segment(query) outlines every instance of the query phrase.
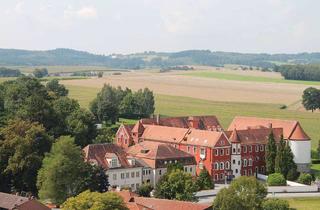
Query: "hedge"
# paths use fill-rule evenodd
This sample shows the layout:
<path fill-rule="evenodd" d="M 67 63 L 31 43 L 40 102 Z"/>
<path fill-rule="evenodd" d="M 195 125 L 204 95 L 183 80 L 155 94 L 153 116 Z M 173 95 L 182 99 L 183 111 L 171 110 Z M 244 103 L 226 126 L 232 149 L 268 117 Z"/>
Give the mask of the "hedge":
<path fill-rule="evenodd" d="M 269 186 L 286 186 L 286 180 L 282 174 L 278 173 L 272 173 L 274 174 L 269 174 L 268 177 L 267 182 Z"/>

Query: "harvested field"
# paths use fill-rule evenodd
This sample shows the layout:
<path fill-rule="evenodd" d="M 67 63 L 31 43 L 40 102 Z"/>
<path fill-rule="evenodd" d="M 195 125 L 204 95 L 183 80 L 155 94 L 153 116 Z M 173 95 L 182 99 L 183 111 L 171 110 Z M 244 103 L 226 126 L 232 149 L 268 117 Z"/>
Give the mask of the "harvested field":
<path fill-rule="evenodd" d="M 208 100 L 214 101 L 237 102 L 286 104 L 287 105 L 295 104 L 301 99 L 302 91 L 310 85 L 302 84 L 289 84 L 261 82 L 247 81 L 239 81 L 210 78 L 186 76 L 176 72 L 166 73 L 127 72 L 120 75 L 109 75 L 103 78 L 94 78 L 86 80 L 82 80 L 62 81 L 63 84 L 77 86 L 97 88 L 101 88 L 106 83 L 116 86 L 128 87 L 135 90 L 146 87 L 152 90 L 157 94 L 160 94 L 176 96 L 182 96 Z M 294 106 L 294 109 L 298 109 L 301 107 L 298 102 L 298 106 Z"/>

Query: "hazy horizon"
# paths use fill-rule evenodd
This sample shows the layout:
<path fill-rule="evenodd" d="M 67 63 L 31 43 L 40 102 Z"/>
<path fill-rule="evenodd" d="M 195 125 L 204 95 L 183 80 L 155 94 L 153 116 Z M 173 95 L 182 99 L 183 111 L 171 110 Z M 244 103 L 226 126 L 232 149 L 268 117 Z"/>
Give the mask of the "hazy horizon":
<path fill-rule="evenodd" d="M 320 15 L 318 11 L 320 7 L 320 1 L 312 0 L 301 1 L 297 0 L 269 0 L 263 1 L 246 0 L 242 1 L 230 0 L 223 1 L 219 0 L 137 0 L 133 1 L 125 0 L 111 0 L 107 1 L 91 0 L 77 0 L 63 1 L 45 0 L 41 1 L 37 0 L 0 0 L 1 27 L 0 48 L 35 50 L 47 50 L 59 48 L 69 48 L 99 54 L 109 54 L 116 53 L 127 54 L 147 51 L 166 52 L 172 52 L 195 49 L 247 53 L 287 53 L 320 52 L 320 42 L 316 41 L 320 34 L 320 29 L 319 25 Z"/>

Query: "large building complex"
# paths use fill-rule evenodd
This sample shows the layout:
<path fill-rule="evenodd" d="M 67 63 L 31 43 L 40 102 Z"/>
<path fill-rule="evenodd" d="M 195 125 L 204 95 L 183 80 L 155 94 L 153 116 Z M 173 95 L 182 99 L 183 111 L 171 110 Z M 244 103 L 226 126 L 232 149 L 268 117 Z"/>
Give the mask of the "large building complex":
<path fill-rule="evenodd" d="M 222 182 L 229 178 L 245 175 L 253 175 L 257 173 L 263 174 L 266 172 L 265 163 L 265 153 L 269 135 L 273 132 L 276 142 L 279 142 L 282 135 L 291 147 L 299 171 L 309 171 L 311 158 L 311 142 L 309 137 L 303 130 L 299 122 L 295 121 L 247 117 L 236 117 L 232 122 L 227 130 L 224 130 L 215 116 L 171 117 L 173 118 L 162 118 L 158 117 L 139 120 L 133 127 L 124 125 L 120 126 L 116 136 L 116 143 L 125 150 L 132 151 L 131 147 L 135 147 L 143 142 L 150 142 L 145 144 L 149 145 L 163 143 L 193 156 L 196 162 L 195 170 L 197 173 L 205 167 L 216 182 Z"/>

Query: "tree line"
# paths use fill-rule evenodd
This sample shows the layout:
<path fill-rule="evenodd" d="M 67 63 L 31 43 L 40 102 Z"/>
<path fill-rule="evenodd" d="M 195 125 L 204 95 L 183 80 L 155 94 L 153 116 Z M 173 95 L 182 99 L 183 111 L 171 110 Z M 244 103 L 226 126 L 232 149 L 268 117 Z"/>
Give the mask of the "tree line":
<path fill-rule="evenodd" d="M 17 77 L 21 76 L 21 74 L 20 70 L 16 69 L 12 69 L 4 67 L 0 67 L 0 77 Z"/>
<path fill-rule="evenodd" d="M 300 64 L 296 65 L 287 65 L 275 66 L 273 71 L 280 72 L 282 76 L 286 79 L 291 80 L 296 80 L 315 81 L 320 81 L 320 65 L 313 64 L 303 65 Z"/>

